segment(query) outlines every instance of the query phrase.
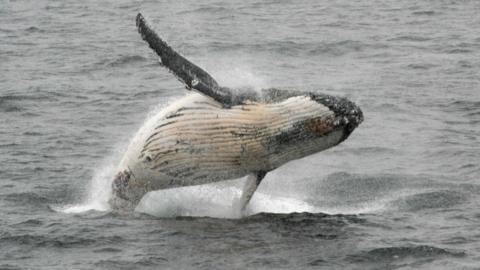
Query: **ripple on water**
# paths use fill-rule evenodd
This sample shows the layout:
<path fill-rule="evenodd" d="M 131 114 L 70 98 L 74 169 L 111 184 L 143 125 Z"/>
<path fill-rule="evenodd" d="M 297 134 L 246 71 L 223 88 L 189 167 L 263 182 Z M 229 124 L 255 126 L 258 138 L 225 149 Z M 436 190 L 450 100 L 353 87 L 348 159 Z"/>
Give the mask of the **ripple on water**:
<path fill-rule="evenodd" d="M 457 100 L 447 103 L 441 104 L 438 106 L 446 112 L 467 112 L 478 111 L 480 108 L 480 100 L 476 100 L 472 99 L 474 100 Z"/>
<path fill-rule="evenodd" d="M 141 62 L 147 62 L 147 60 L 146 58 L 139 55 L 125 55 L 127 56 L 122 56 L 117 59 L 109 61 L 105 64 L 109 67 L 119 67 L 136 63 Z"/>
<path fill-rule="evenodd" d="M 50 100 L 49 95 L 42 93 L 38 93 L 29 95 L 13 94 L 0 95 L 0 112 L 6 112 L 4 113 L 13 112 L 21 112 L 26 111 L 27 105 L 29 105 L 25 103 L 41 101 Z"/>
<path fill-rule="evenodd" d="M 310 55 L 320 55 L 324 54 L 334 56 L 339 56 L 344 55 L 348 53 L 361 51 L 369 47 L 368 45 L 356 40 L 344 40 L 342 41 L 326 43 L 318 45 L 314 48 L 309 50 L 308 53 Z"/>
<path fill-rule="evenodd" d="M 416 42 L 423 42 L 432 40 L 432 38 L 431 37 L 414 35 L 403 35 L 387 40 L 390 41 L 399 41 Z"/>
<path fill-rule="evenodd" d="M 157 256 L 151 256 L 145 257 L 135 261 L 129 260 L 102 260 L 93 264 L 97 267 L 108 269 L 137 269 L 147 267 L 153 267 L 165 264 L 169 261 L 165 258 Z"/>
<path fill-rule="evenodd" d="M 429 10 L 425 10 L 427 11 L 418 11 L 412 12 L 413 15 L 422 16 L 432 16 L 438 13 L 434 12 L 436 11 Z"/>
<path fill-rule="evenodd" d="M 204 13 L 211 14 L 223 14 L 230 11 L 228 8 L 221 6 L 211 5 L 207 5 L 209 6 L 204 6 L 194 9 L 189 9 L 182 11 L 178 12 L 177 14 L 181 15 L 190 14 L 196 14 L 200 13 L 200 14 Z"/>
<path fill-rule="evenodd" d="M 29 219 L 12 225 L 12 227 L 22 226 L 31 227 L 36 227 L 40 226 L 44 224 L 44 222 L 38 219 Z"/>
<path fill-rule="evenodd" d="M 333 240 L 345 234 L 343 228 L 351 224 L 360 224 L 365 222 L 364 219 L 356 215 L 343 215 L 339 214 L 331 215 L 323 213 L 311 213 L 305 212 L 303 213 L 277 214 L 271 213 L 259 213 L 240 220 L 238 222 L 243 225 L 253 224 L 258 225 L 263 224 L 267 226 L 271 232 L 281 235 L 299 238 L 315 239 L 320 240 Z"/>
<path fill-rule="evenodd" d="M 5 270 L 20 270 L 23 269 L 14 265 L 6 264 L 0 264 L 0 269 Z"/>
<path fill-rule="evenodd" d="M 117 236 L 102 236 L 87 238 L 89 237 L 82 237 L 71 235 L 56 235 L 53 233 L 40 235 L 36 234 L 22 234 L 14 235 L 10 233 L 5 233 L 0 239 L 0 243 L 12 246 L 24 245 L 31 247 L 47 247 L 62 248 L 85 247 L 93 247 L 101 245 L 118 244 L 122 243 L 124 240 L 124 238 Z"/>
<path fill-rule="evenodd" d="M 354 262 L 363 263 L 382 263 L 400 261 L 407 258 L 411 258 L 426 259 L 440 257 L 462 257 L 466 256 L 466 252 L 459 250 L 447 249 L 439 248 L 434 246 L 424 245 L 419 245 L 417 246 L 405 246 L 385 247 L 372 249 L 368 251 L 363 252 L 353 255 L 349 256 L 349 259 Z"/>
<path fill-rule="evenodd" d="M 94 250 L 94 252 L 109 253 L 115 253 L 122 252 L 122 249 L 110 247 L 104 247 L 106 248 L 102 248 Z"/>
<path fill-rule="evenodd" d="M 35 26 L 31 26 L 25 29 L 25 31 L 29 33 L 44 33 L 45 31 Z"/>
<path fill-rule="evenodd" d="M 440 190 L 436 191 L 433 191 L 410 195 L 402 198 L 391 203 L 395 206 L 401 210 L 408 211 L 412 211 L 412 212 L 430 209 L 445 209 L 453 207 L 468 201 L 468 194 L 459 191 L 445 190 Z"/>
<path fill-rule="evenodd" d="M 45 204 L 50 202 L 49 198 L 44 197 L 32 192 L 24 192 L 20 193 L 13 193 L 7 194 L 4 198 L 4 200 L 11 202 L 13 202 L 24 205 L 30 205 Z"/>

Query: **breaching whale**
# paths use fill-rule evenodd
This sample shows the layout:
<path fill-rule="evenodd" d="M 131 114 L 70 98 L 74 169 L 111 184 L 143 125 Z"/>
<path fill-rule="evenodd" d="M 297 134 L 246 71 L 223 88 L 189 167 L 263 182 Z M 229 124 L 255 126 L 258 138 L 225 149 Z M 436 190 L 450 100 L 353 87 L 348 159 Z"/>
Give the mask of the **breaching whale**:
<path fill-rule="evenodd" d="M 363 120 L 363 113 L 354 103 L 344 98 L 312 92 L 303 92 L 270 88 L 259 91 L 249 90 L 236 90 L 221 86 L 206 72 L 173 50 L 148 24 L 143 16 L 139 13 L 136 18 L 136 25 L 141 36 L 158 55 L 162 65 L 169 69 L 192 93 L 171 104 L 149 120 L 135 135 L 122 159 L 112 184 L 112 196 L 109 202 L 114 209 L 133 209 L 145 194 L 150 191 L 209 183 L 225 180 L 235 179 L 248 176 L 240 200 L 242 211 L 250 200 L 258 186 L 267 173 L 290 161 L 308 156 L 336 145 L 347 139 L 352 132 Z"/>

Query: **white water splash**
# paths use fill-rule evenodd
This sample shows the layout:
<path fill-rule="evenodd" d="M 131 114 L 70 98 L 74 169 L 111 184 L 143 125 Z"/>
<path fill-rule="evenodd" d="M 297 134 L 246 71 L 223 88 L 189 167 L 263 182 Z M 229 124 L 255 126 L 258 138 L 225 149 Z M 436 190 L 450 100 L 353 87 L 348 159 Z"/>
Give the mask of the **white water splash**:
<path fill-rule="evenodd" d="M 270 194 L 266 191 L 256 192 L 247 207 L 245 213 L 241 213 L 237 203 L 241 194 L 241 183 L 237 181 L 229 181 L 227 182 L 177 188 L 148 192 L 140 202 L 135 211 L 159 217 L 194 216 L 205 216 L 219 218 L 239 218 L 264 212 L 269 213 L 283 213 L 302 212 L 336 214 L 357 214 L 383 211 L 390 207 L 391 202 L 415 192 L 411 191 L 401 191 L 394 195 L 371 201 L 358 202 L 354 205 L 331 202 L 327 202 L 325 206 L 318 206 L 298 198 Z M 84 201 L 80 204 L 66 205 L 62 207 L 55 207 L 54 210 L 66 213 L 80 213 L 93 210 L 98 211 L 110 211 L 108 201 L 111 195 L 111 185 L 117 162 L 111 159 L 105 162 L 95 174 L 90 184 L 89 191 Z"/>
<path fill-rule="evenodd" d="M 223 68 L 219 68 L 215 73 L 218 78 L 220 85 L 224 85 L 233 88 L 238 88 L 251 87 L 256 90 L 259 90 L 263 88 L 268 88 L 267 80 L 256 75 L 251 67 L 245 66 L 230 68 L 227 66 Z"/>
<path fill-rule="evenodd" d="M 199 63 L 202 67 L 203 65 L 207 71 L 220 85 L 238 89 L 245 88 L 251 88 L 258 90 L 271 87 L 270 79 L 265 76 L 260 75 L 259 68 L 251 64 L 256 61 L 253 59 L 249 59 L 253 56 L 243 55 L 236 55 L 231 57 L 223 56 L 212 56 Z"/>
<path fill-rule="evenodd" d="M 204 216 L 222 218 L 238 218 L 242 216 L 239 209 L 240 207 L 237 202 L 241 194 L 241 188 L 234 186 L 227 186 L 215 184 L 208 184 L 199 186 L 185 187 L 151 192 L 146 195 L 137 206 L 136 211 L 160 217 L 191 216 Z M 266 194 L 257 191 L 246 209 L 245 216 L 262 212 L 277 213 L 306 212 L 315 212 L 315 208 L 311 205 L 303 201 L 292 198 L 281 197 L 277 197 Z"/>
<path fill-rule="evenodd" d="M 355 214 L 376 212 L 385 210 L 389 205 L 391 201 L 397 199 L 398 196 L 368 202 L 360 203 L 356 205 L 328 206 L 318 206 L 297 198 L 278 196 L 256 191 L 244 214 L 240 212 L 237 202 L 241 194 L 241 188 L 233 184 L 230 186 L 215 184 L 206 184 L 208 185 L 186 187 L 157 191 L 148 193 L 141 201 L 135 211 L 159 217 L 192 216 L 204 216 L 220 218 L 238 218 L 244 216 L 252 215 L 264 212 L 271 213 L 283 213 L 304 212 L 334 214 Z"/>
<path fill-rule="evenodd" d="M 117 162 L 114 158 L 110 158 L 105 160 L 102 166 L 101 166 L 96 170 L 87 190 L 86 196 L 83 202 L 76 204 L 65 205 L 65 206 L 56 208 L 55 210 L 66 213 L 80 213 L 92 210 L 101 211 L 109 211 L 110 209 L 108 202 L 111 196 L 111 186 L 115 172 Z"/>
<path fill-rule="evenodd" d="M 85 197 L 81 203 L 75 204 L 70 204 L 62 206 L 57 206 L 53 207 L 54 210 L 65 213 L 80 213 L 92 210 L 99 211 L 109 211 L 111 208 L 108 202 L 112 195 L 112 191 L 111 186 L 119 164 L 127 148 L 126 146 L 132 143 L 136 136 L 131 136 L 128 144 L 124 142 L 117 145 L 112 154 L 107 157 L 95 171 L 87 189 Z M 142 126 L 151 126 L 160 111 L 164 109 L 171 101 L 169 98 L 166 102 L 160 104 L 151 110 L 148 114 Z"/>

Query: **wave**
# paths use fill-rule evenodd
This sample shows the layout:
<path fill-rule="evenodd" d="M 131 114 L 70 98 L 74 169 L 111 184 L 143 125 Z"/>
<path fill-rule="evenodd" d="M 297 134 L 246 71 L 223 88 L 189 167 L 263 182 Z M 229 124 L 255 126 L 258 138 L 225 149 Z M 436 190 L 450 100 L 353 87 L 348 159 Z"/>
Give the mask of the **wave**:
<path fill-rule="evenodd" d="M 115 60 L 106 62 L 105 65 L 111 67 L 120 67 L 126 65 L 128 65 L 134 63 L 142 62 L 146 62 L 147 60 L 146 58 L 138 55 L 126 55 L 128 56 L 123 56 Z"/>
<path fill-rule="evenodd" d="M 453 116 L 444 120 L 445 123 L 451 126 L 455 124 L 465 124 L 470 126 L 474 126 L 480 122 L 480 100 L 474 98 L 471 100 L 458 100 L 451 102 L 439 104 L 438 107 L 443 111 L 448 113 Z M 465 132 L 471 135 L 471 130 L 469 129 L 466 130 L 453 127 L 455 128 L 450 129 L 460 133 Z"/>
<path fill-rule="evenodd" d="M 12 104 L 6 104 L 0 101 L 0 112 L 8 113 L 13 112 L 20 112 L 25 110 L 25 108 L 23 107 Z"/>
<path fill-rule="evenodd" d="M 208 5 L 209 6 L 204 6 L 197 8 L 193 9 L 189 9 L 181 11 L 177 13 L 178 15 L 193 14 L 200 14 L 204 13 L 213 14 L 223 14 L 227 12 L 231 12 L 232 10 L 222 6 Z"/>
<path fill-rule="evenodd" d="M 430 37 L 425 36 L 409 35 L 401 35 L 394 38 L 388 39 L 388 41 L 400 41 L 419 42 L 423 42 L 432 40 L 432 38 Z"/>
<path fill-rule="evenodd" d="M 50 100 L 51 98 L 52 97 L 43 94 L 37 95 L 30 95 L 10 94 L 6 94 L 8 95 L 4 95 L 0 96 L 0 104 L 1 102 L 10 101 L 22 101 L 26 100 L 33 101 L 46 100 Z"/>
<path fill-rule="evenodd" d="M 463 257 L 467 254 L 463 251 L 449 249 L 439 248 L 434 246 L 424 245 L 419 245 L 417 246 L 399 246 L 389 247 L 375 248 L 365 252 L 362 252 L 358 254 L 349 256 L 349 259 L 354 262 L 358 262 L 363 263 L 367 262 L 378 263 L 390 262 L 404 259 L 409 257 L 416 258 L 428 258 L 445 256 L 454 257 Z"/>
<path fill-rule="evenodd" d="M 109 58 L 100 60 L 95 63 L 83 66 L 81 70 L 80 69 L 81 73 L 86 73 L 99 71 L 108 70 L 114 68 L 123 68 L 134 65 L 138 67 L 138 63 L 151 63 L 148 59 L 142 56 L 138 55 L 122 55 L 124 56 L 119 56 L 113 59 Z"/>
<path fill-rule="evenodd" d="M 423 192 L 416 194 L 406 196 L 398 200 L 392 202 L 392 205 L 396 206 L 400 210 L 413 212 L 418 211 L 432 209 L 447 209 L 463 203 L 468 201 L 468 194 L 461 192 L 457 191 L 445 190 L 440 190 L 438 191 Z"/>
<path fill-rule="evenodd" d="M 301 42 L 289 40 L 276 40 L 276 41 L 249 43 L 236 43 L 224 41 L 220 42 L 217 41 L 208 43 L 205 46 L 214 51 L 224 52 L 233 51 L 244 51 L 249 53 L 254 52 L 257 54 L 262 53 L 273 54 L 279 54 L 285 56 L 296 56 L 300 55 L 313 56 L 317 55 L 340 56 L 350 53 L 371 49 L 377 50 L 381 48 L 386 48 L 386 45 L 377 43 L 375 44 L 370 44 L 355 40 L 342 40 L 331 42 Z"/>
<path fill-rule="evenodd" d="M 344 41 L 331 42 L 325 43 L 317 46 L 316 48 L 309 50 L 308 55 L 316 55 L 323 54 L 335 56 L 339 56 L 344 55 L 348 53 L 354 52 L 358 52 L 370 47 L 370 46 L 362 42 L 354 40 L 342 40 Z"/>
<path fill-rule="evenodd" d="M 44 224 L 43 223 L 41 220 L 37 219 L 30 219 L 14 224 L 14 226 L 19 226 L 36 227 Z"/>
<path fill-rule="evenodd" d="M 46 31 L 35 26 L 31 26 L 25 29 L 24 30 L 29 33 L 45 33 Z"/>
<path fill-rule="evenodd" d="M 51 235 L 36 235 L 30 234 L 12 235 L 8 233 L 0 237 L 0 241 L 2 244 L 17 245 L 26 245 L 30 247 L 52 247 L 65 248 L 80 247 L 101 245 L 110 244 L 114 244 L 121 243 L 125 239 L 119 236 L 98 236 L 89 238 L 70 235 L 61 235 L 55 236 Z"/>
<path fill-rule="evenodd" d="M 21 193 L 12 193 L 5 195 L 4 200 L 7 201 L 14 202 L 18 204 L 27 205 L 43 205 L 52 201 L 48 198 L 40 195 L 33 192 L 23 192 Z"/>
<path fill-rule="evenodd" d="M 415 70 L 428 70 L 435 67 L 438 67 L 438 65 L 427 63 L 417 63 L 413 64 L 410 64 L 406 66 L 409 68 Z"/>
<path fill-rule="evenodd" d="M 1 95 L 0 98 L 0 112 L 10 113 L 11 112 L 21 112 L 26 110 L 26 107 L 23 105 L 24 101 L 36 101 L 45 100 L 49 98 L 43 95 L 26 95 L 10 94 L 12 95 L 6 94 L 8 95 Z"/>
<path fill-rule="evenodd" d="M 464 111 L 466 112 L 475 111 L 479 110 L 480 106 L 480 100 L 457 100 L 446 104 L 445 103 L 443 107 L 447 109 L 451 109 L 453 111 Z"/>
<path fill-rule="evenodd" d="M 168 259 L 163 257 L 155 256 L 147 256 L 138 260 L 132 260 L 132 261 L 120 259 L 110 260 L 101 260 L 95 263 L 94 265 L 103 269 L 136 269 L 140 268 L 151 267 L 161 265 L 168 261 Z"/>
<path fill-rule="evenodd" d="M 37 102 L 43 101 L 56 102 L 59 100 L 58 97 L 66 96 L 64 94 L 41 90 L 37 87 L 30 87 L 26 90 L 28 90 L 29 94 L 25 94 L 11 93 L 0 95 L 0 112 L 7 112 L 5 113 L 14 112 L 22 112 L 22 116 L 28 117 L 29 116 L 37 116 L 39 115 L 28 111 L 28 108 L 38 105 Z"/>
<path fill-rule="evenodd" d="M 437 14 L 435 11 L 431 10 L 426 10 L 428 11 L 416 11 L 411 13 L 414 15 L 421 15 L 419 16 L 424 15 L 431 16 Z"/>

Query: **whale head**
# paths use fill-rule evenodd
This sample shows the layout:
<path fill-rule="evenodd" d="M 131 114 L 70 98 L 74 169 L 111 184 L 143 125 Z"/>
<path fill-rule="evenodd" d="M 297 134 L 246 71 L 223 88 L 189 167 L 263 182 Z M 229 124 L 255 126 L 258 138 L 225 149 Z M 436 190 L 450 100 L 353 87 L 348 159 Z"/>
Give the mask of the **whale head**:
<path fill-rule="evenodd" d="M 271 167 L 275 168 L 289 161 L 305 157 L 325 150 L 339 144 L 348 138 L 356 128 L 360 125 L 364 118 L 362 110 L 353 102 L 345 98 L 316 93 L 304 93 L 299 95 L 292 92 L 283 92 L 292 97 L 286 98 L 283 107 L 284 120 L 280 123 L 288 123 L 281 126 L 273 126 L 281 131 L 268 140 L 267 147 L 270 151 Z M 270 95 L 274 97 L 278 96 L 281 92 L 277 90 L 271 90 Z"/>
<path fill-rule="evenodd" d="M 319 122 L 329 131 L 342 131 L 342 135 L 340 139 L 337 144 L 342 142 L 347 139 L 354 130 L 363 122 L 364 118 L 362 110 L 353 102 L 346 98 L 333 96 L 324 94 L 312 94 L 311 99 L 324 106 L 328 108 L 333 114 L 329 117 L 327 121 Z"/>

